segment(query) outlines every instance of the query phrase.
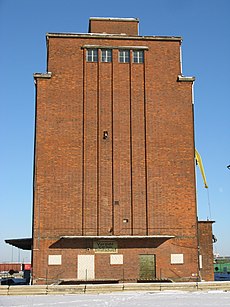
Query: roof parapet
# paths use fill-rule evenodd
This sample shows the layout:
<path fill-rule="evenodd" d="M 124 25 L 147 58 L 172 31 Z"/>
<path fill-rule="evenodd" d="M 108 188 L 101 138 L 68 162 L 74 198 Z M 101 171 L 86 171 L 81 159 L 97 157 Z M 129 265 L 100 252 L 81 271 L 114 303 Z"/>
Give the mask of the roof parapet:
<path fill-rule="evenodd" d="M 91 17 L 89 20 L 89 25 L 88 32 L 91 33 L 100 33 L 119 34 L 123 34 L 131 36 L 138 36 L 139 34 L 139 19 L 137 18 L 124 18 L 104 17 Z"/>
<path fill-rule="evenodd" d="M 128 18 L 124 17 L 90 17 L 89 20 L 104 20 L 119 21 L 138 21 L 139 23 L 139 18 L 129 17 Z"/>
<path fill-rule="evenodd" d="M 35 79 L 38 78 L 51 78 L 52 74 L 51 72 L 46 72 L 48 73 L 34 73 L 33 76 Z"/>
<path fill-rule="evenodd" d="M 51 33 L 46 33 L 46 36 L 47 40 L 52 37 L 55 38 L 60 38 L 58 37 L 65 38 L 93 38 L 91 39 L 98 38 L 114 39 L 127 40 L 141 40 L 139 41 L 146 40 L 167 41 L 182 41 L 183 39 L 182 37 L 172 36 L 130 36 L 123 34 L 119 34 L 99 33 Z"/>

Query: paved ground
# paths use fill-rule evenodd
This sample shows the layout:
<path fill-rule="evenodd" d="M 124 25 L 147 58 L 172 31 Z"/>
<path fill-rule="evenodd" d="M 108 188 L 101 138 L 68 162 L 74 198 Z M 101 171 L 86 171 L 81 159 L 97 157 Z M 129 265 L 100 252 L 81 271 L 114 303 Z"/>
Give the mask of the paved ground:
<path fill-rule="evenodd" d="M 6 306 L 15 307 L 27 307 L 31 306 L 38 307 L 50 307 L 55 306 L 71 307 L 75 306 L 80 307 L 122 307 L 147 307 L 145 306 L 164 307 L 172 306 L 175 307 L 201 307 L 205 306 L 212 307 L 223 307 L 230 306 L 230 292 L 218 291 L 199 292 L 167 291 L 162 292 L 128 292 L 122 293 L 100 294 L 91 295 L 87 294 L 59 295 L 44 295 L 40 296 L 36 295 L 32 296 L 0 296 L 0 307 Z"/>

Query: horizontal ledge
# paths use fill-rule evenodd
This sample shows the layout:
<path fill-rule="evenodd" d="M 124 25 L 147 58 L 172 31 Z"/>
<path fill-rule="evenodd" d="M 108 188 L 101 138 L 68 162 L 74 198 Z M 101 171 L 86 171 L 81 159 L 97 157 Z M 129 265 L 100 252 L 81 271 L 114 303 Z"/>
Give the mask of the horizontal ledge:
<path fill-rule="evenodd" d="M 152 235 L 150 236 L 63 236 L 60 238 L 65 239 L 154 239 L 169 238 L 173 238 L 176 236 L 168 235 Z"/>
<path fill-rule="evenodd" d="M 195 77 L 191 76 L 186 77 L 188 76 L 186 76 L 178 75 L 178 81 L 183 82 L 194 82 L 195 81 Z"/>
<path fill-rule="evenodd" d="M 182 37 L 164 36 L 129 36 L 125 34 L 116 34 L 96 33 L 87 33 L 89 34 L 83 33 L 46 33 L 47 40 L 48 39 L 52 37 L 71 38 L 103 38 L 110 39 L 129 40 L 134 40 L 141 41 L 145 40 L 150 41 L 154 40 L 159 41 L 182 41 Z"/>
<path fill-rule="evenodd" d="M 198 220 L 198 223 L 211 223 L 211 224 L 216 222 L 213 220 Z"/>
<path fill-rule="evenodd" d="M 51 78 L 52 74 L 51 72 L 46 72 L 48 73 L 34 73 L 33 76 L 35 78 Z"/>
<path fill-rule="evenodd" d="M 147 50 L 150 49 L 146 46 L 113 46 L 97 45 L 83 45 L 82 48 L 91 49 L 126 49 L 143 50 Z"/>

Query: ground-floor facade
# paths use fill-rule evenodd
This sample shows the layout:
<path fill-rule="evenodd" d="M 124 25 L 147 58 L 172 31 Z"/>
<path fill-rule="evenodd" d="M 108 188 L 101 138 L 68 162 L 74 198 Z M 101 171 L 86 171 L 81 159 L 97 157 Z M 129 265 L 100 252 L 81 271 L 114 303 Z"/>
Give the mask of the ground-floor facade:
<path fill-rule="evenodd" d="M 88 282 L 142 282 L 159 280 L 178 281 L 196 281 L 200 280 L 201 269 L 199 266 L 199 258 L 196 237 L 186 237 L 182 238 L 171 236 L 157 236 L 141 237 L 119 236 L 102 237 L 90 236 L 86 237 L 74 236 L 64 236 L 57 240 L 40 239 L 39 245 L 39 249 L 34 249 L 33 254 L 33 284 L 51 283 L 63 281 Z M 207 276 L 207 280 L 212 280 L 212 276 Z"/>

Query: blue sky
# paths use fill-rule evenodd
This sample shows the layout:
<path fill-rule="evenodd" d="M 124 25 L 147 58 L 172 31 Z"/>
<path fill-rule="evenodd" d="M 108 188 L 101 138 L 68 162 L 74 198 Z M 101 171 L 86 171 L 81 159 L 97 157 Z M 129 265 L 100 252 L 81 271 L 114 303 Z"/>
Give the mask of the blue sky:
<path fill-rule="evenodd" d="M 46 72 L 46 46 L 45 33 L 50 32 L 69 32 L 84 33 L 88 31 L 88 17 L 138 17 L 140 21 L 140 35 L 163 35 L 182 36 L 183 74 L 187 76 L 195 76 L 195 135 L 196 147 L 201 155 L 203 160 L 209 187 L 208 192 L 204 187 L 200 173 L 197 168 L 197 192 L 199 219 L 210 219 L 210 206 L 211 210 L 211 218 L 216 221 L 213 227 L 218 241 L 214 246 L 214 251 L 223 256 L 230 255 L 230 243 L 229 239 L 230 229 L 229 216 L 230 194 L 230 170 L 226 169 L 230 162 L 230 144 L 229 140 L 230 124 L 230 93 L 229 89 L 230 77 L 230 17 L 230 0 L 144 0 L 140 2 L 127 0 L 106 1 L 48 0 L 0 0 L 0 36 L 1 40 L 0 57 L 0 171 L 0 204 L 1 208 L 0 225 L 0 261 L 29 261 L 29 253 L 21 251 L 4 243 L 4 239 L 11 238 L 30 237 L 32 220 L 32 189 L 35 93 L 33 77 L 33 72 Z"/>

